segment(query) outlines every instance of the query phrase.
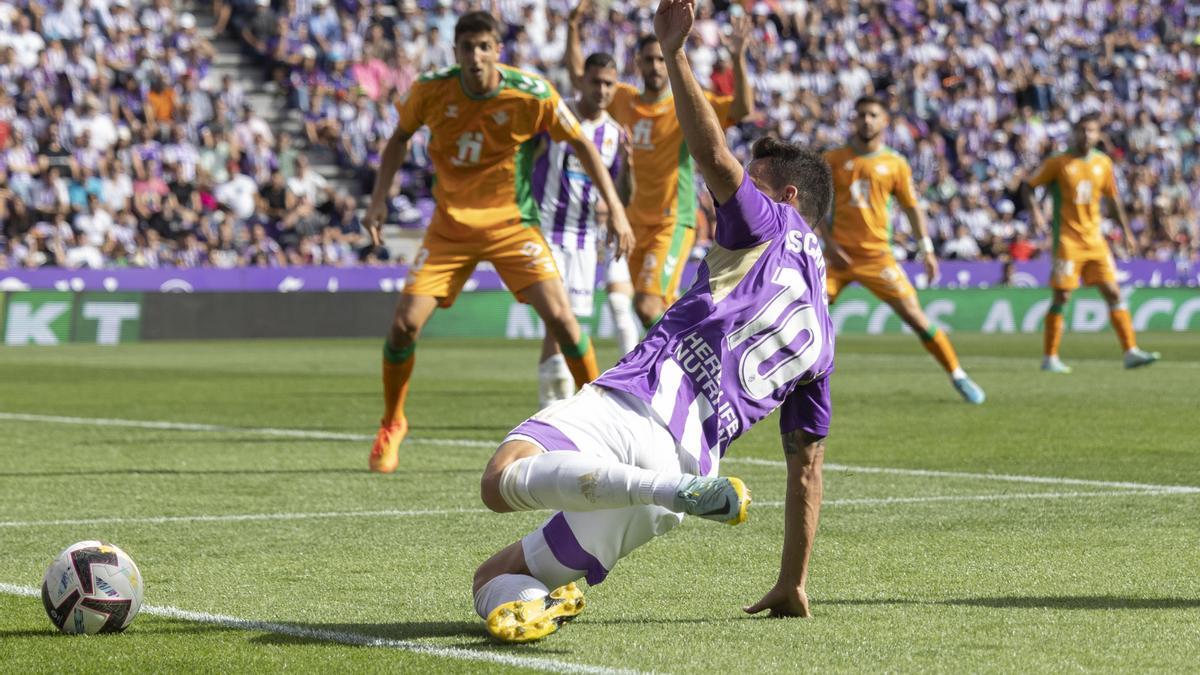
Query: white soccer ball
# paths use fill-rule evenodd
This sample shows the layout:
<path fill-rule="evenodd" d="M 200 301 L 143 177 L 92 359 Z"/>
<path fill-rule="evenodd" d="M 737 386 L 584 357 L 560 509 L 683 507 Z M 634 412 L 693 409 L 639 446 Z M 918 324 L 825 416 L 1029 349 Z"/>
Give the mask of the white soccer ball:
<path fill-rule="evenodd" d="M 62 551 L 49 567 L 44 577 L 41 594 L 45 610 L 54 625 L 64 633 L 75 634 L 90 634 L 122 631 L 131 623 L 141 608 L 144 590 L 144 581 L 135 563 L 125 552 L 113 545 L 98 541 L 83 541 L 74 544 Z"/>

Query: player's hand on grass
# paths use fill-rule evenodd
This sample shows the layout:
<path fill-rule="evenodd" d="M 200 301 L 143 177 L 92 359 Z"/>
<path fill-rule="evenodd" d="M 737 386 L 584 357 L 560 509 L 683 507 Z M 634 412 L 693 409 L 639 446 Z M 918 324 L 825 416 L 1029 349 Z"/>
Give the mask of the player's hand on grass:
<path fill-rule="evenodd" d="M 661 0 L 654 17 L 654 29 L 665 55 L 675 53 L 682 49 L 692 29 L 695 11 L 694 0 Z"/>
<path fill-rule="evenodd" d="M 369 234 L 374 246 L 378 246 L 382 245 L 381 228 L 387 215 L 387 208 L 386 204 L 372 200 L 367 209 L 363 219 L 363 225 Z"/>
<path fill-rule="evenodd" d="M 769 609 L 769 616 L 778 618 L 785 617 L 795 617 L 810 618 L 811 614 L 808 597 L 804 589 L 793 584 L 783 582 L 779 582 L 758 601 L 758 602 L 742 609 L 749 614 L 756 614 Z"/>

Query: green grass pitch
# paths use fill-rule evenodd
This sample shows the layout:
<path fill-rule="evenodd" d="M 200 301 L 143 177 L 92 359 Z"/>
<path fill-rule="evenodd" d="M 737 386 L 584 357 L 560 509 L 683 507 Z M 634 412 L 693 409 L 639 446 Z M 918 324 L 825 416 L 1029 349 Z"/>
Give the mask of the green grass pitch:
<path fill-rule="evenodd" d="M 810 621 L 749 618 L 738 609 L 768 590 L 777 572 L 784 477 L 775 420 L 766 421 L 734 445 L 721 471 L 744 477 L 756 496 L 747 525 L 733 528 L 694 519 L 625 559 L 603 584 L 585 590 L 589 608 L 576 621 L 541 643 L 514 647 L 489 641 L 471 607 L 469 583 L 477 562 L 538 524 L 543 514 L 487 514 L 478 498 L 478 477 L 495 441 L 534 411 L 536 345 L 527 342 L 428 340 L 420 345 L 409 410 L 413 429 L 397 475 L 369 475 L 365 458 L 379 415 L 379 340 L 225 342 L 0 349 L 0 672 L 487 672 L 628 670 L 665 672 L 930 671 L 1192 671 L 1200 661 L 1200 343 L 1195 334 L 1147 334 L 1141 342 L 1166 354 L 1162 363 L 1134 372 L 1122 371 L 1114 335 L 1066 335 L 1063 354 L 1075 374 L 1055 377 L 1038 372 L 1040 337 L 953 335 L 965 367 L 989 393 L 984 407 L 963 405 L 932 360 L 911 337 L 850 337 L 840 340 L 825 500 L 809 586 L 816 618 Z M 83 638 L 57 635 L 30 591 L 60 548 L 83 538 L 111 540 L 135 557 L 147 582 L 146 608 L 125 634 Z M 118 420 L 197 424 L 190 428 L 132 426 Z M 601 363 L 612 363 L 613 346 L 601 343 Z"/>

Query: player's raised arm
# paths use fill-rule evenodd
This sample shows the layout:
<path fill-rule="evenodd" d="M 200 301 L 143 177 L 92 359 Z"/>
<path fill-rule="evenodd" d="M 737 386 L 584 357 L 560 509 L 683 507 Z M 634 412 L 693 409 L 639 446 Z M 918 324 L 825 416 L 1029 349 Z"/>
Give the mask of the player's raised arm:
<path fill-rule="evenodd" d="M 754 92 L 752 82 L 746 67 L 746 49 L 752 34 L 752 22 L 749 16 L 743 13 L 731 18 L 732 33 L 727 41 L 727 45 L 731 53 L 734 78 L 734 97 L 729 110 L 729 119 L 740 121 L 754 112 Z"/>
<path fill-rule="evenodd" d="M 585 60 L 582 49 L 580 31 L 580 25 L 584 17 L 590 12 L 591 6 L 590 0 L 580 0 L 579 4 L 569 13 L 567 23 L 567 35 L 566 64 L 572 87 L 578 90 L 585 71 Z"/>
<path fill-rule="evenodd" d="M 379 171 L 363 221 L 364 226 L 368 231 L 375 246 L 383 244 L 380 230 L 387 215 L 387 198 L 393 181 L 408 152 L 408 142 L 412 135 L 397 127 L 389 139 L 382 154 Z"/>
<path fill-rule="evenodd" d="M 695 78 L 683 47 L 694 23 L 694 0 L 661 0 L 654 18 L 655 32 L 661 44 L 672 89 L 677 117 L 689 150 L 715 199 L 724 204 L 736 191 L 744 178 L 744 170 L 727 146 L 721 123 Z"/>

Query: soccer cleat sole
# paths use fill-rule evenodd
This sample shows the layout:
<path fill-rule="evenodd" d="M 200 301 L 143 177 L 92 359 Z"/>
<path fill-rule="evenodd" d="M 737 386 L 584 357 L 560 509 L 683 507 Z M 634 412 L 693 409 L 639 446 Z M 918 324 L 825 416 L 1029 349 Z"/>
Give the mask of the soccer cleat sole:
<path fill-rule="evenodd" d="M 526 601 L 514 601 L 501 605 L 491 612 L 486 623 L 488 632 L 497 639 L 507 642 L 522 643 L 541 639 L 557 631 L 560 625 L 575 618 L 585 607 L 583 595 L 574 582 L 556 589 L 543 598 Z"/>
<path fill-rule="evenodd" d="M 738 497 L 739 501 L 738 512 L 733 518 L 722 522 L 732 526 L 746 522 L 748 518 L 748 509 L 752 500 L 750 492 L 746 485 L 741 479 L 733 477 L 728 478 Z"/>
<path fill-rule="evenodd" d="M 407 421 L 405 420 L 399 424 L 388 427 L 381 427 L 377 434 L 369 459 L 369 471 L 380 473 L 392 473 L 398 468 L 399 460 L 398 452 L 400 446 L 407 434 L 408 428 Z"/>

